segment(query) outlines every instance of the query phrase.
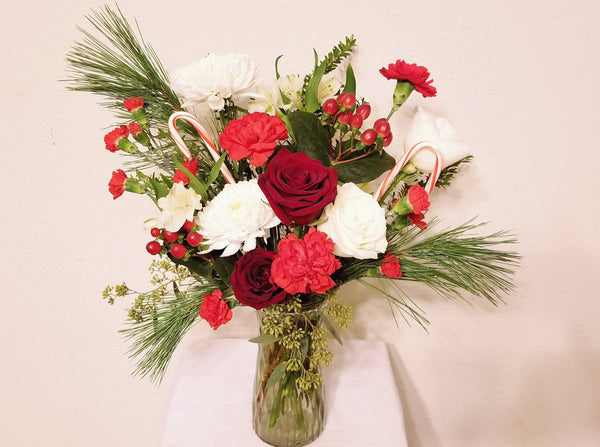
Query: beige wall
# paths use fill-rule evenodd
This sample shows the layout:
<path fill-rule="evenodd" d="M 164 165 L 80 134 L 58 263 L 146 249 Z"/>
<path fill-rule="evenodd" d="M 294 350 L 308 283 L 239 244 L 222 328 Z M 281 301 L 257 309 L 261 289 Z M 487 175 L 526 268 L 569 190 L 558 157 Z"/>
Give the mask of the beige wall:
<path fill-rule="evenodd" d="M 119 2 L 126 15 L 135 17 L 169 70 L 191 62 L 210 52 L 236 51 L 252 55 L 260 66 L 264 80 L 272 76 L 273 59 L 282 53 L 281 71 L 307 71 L 312 63 L 312 46 L 322 54 L 346 34 L 355 33 L 360 45 L 354 60 L 359 92 L 373 102 L 376 114 L 386 113 L 392 88 L 376 70 L 399 57 L 428 66 L 440 94 L 436 99 L 411 98 L 408 105 L 424 104 L 430 110 L 449 117 L 477 158 L 450 190 L 433 194 L 431 215 L 445 216 L 448 224 L 459 223 L 477 215 L 494 229 L 512 228 L 519 235 L 523 266 L 518 276 L 518 289 L 500 309 L 481 303 L 446 302 L 421 287 L 407 288 L 432 321 L 429 334 L 417 327 L 396 327 L 381 299 L 356 286 L 346 287 L 341 294 L 355 304 L 357 319 L 345 336 L 388 341 L 404 406 L 410 447 L 600 446 L 600 303 L 597 173 L 600 157 L 600 64 L 598 59 L 600 4 L 597 0 L 549 1 L 313 1 L 299 2 L 195 1 L 163 2 L 158 6 L 137 0 Z M 146 286 L 145 236 L 140 223 L 153 212 L 151 204 L 130 195 L 113 202 L 105 187 L 112 170 L 118 167 L 119 158 L 103 149 L 102 136 L 114 122 L 91 95 L 67 92 L 58 80 L 65 77 L 64 56 L 94 1 L 61 0 L 32 7 L 22 2 L 3 2 L 0 8 L 2 171 L 0 177 L 2 270 L 0 288 L 3 304 L 0 314 L 0 444 L 6 446 L 158 446 L 173 372 L 159 388 L 129 375 L 133 365 L 124 354 L 126 346 L 116 332 L 124 320 L 124 305 L 109 306 L 99 298 L 104 285 L 125 280 L 141 290 Z M 234 321 L 216 333 L 200 323 L 187 339 L 251 335 L 255 324 L 251 312 L 236 312 Z M 400 136 L 403 121 L 400 115 L 394 123 Z"/>

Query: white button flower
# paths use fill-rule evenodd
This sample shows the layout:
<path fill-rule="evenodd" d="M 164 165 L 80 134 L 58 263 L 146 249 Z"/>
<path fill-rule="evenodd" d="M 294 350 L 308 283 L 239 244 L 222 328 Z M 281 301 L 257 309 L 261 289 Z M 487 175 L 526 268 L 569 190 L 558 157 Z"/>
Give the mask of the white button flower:
<path fill-rule="evenodd" d="M 447 119 L 433 115 L 418 107 L 415 115 L 411 123 L 404 141 L 404 150 L 406 152 L 416 144 L 423 141 L 427 141 L 435 144 L 440 151 L 443 159 L 443 166 L 444 168 L 456 162 L 469 155 L 468 149 L 465 144 L 460 141 L 456 130 L 452 127 Z M 412 157 L 411 163 L 421 171 L 428 173 L 434 171 L 435 157 L 432 152 L 425 150 L 421 150 Z"/>
<path fill-rule="evenodd" d="M 379 253 L 383 253 L 387 247 L 385 211 L 371 195 L 363 191 L 352 183 L 346 183 L 338 187 L 337 195 L 334 203 L 327 205 L 321 218 L 327 218 L 326 222 L 318 226 L 318 230 L 326 233 L 335 242 L 334 254 L 341 257 L 353 257 L 359 259 L 376 259 Z"/>
<path fill-rule="evenodd" d="M 185 107 L 192 107 L 205 101 L 212 110 L 222 110 L 226 99 L 231 97 L 234 101 L 238 98 L 255 96 L 255 84 L 258 73 L 257 65 L 249 56 L 238 54 L 215 55 L 211 53 L 199 61 L 175 71 L 171 76 L 171 86 L 174 91 L 182 100 Z"/>
<path fill-rule="evenodd" d="M 201 197 L 191 189 L 186 188 L 182 182 L 176 182 L 173 186 L 168 195 L 159 199 L 158 204 L 162 211 L 158 219 L 160 225 L 168 231 L 175 232 L 180 230 L 186 220 L 193 220 L 195 210 L 202 209 Z"/>
<path fill-rule="evenodd" d="M 256 248 L 256 238 L 262 237 L 267 238 L 269 234 L 266 230 L 279 224 L 280 220 L 276 216 L 259 186 L 256 179 L 225 185 L 224 189 L 195 217 L 199 228 L 198 232 L 202 234 L 204 238 L 203 245 L 211 246 L 206 252 L 219 249 L 225 249 L 221 256 L 231 256 L 241 249 L 246 252 Z"/>

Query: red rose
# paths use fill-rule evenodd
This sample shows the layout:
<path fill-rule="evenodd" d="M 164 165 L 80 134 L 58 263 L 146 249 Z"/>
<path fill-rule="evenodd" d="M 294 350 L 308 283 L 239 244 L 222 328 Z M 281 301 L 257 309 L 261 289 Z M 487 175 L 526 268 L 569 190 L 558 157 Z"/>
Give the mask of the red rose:
<path fill-rule="evenodd" d="M 225 324 L 231 320 L 232 316 L 232 312 L 227 303 L 222 298 L 222 292 L 217 289 L 210 294 L 206 294 L 200 308 L 200 317 L 206 320 L 215 331 L 220 325 Z"/>
<path fill-rule="evenodd" d="M 236 263 L 230 279 L 235 296 L 241 303 L 257 309 L 261 309 L 270 305 L 278 303 L 284 300 L 288 294 L 281 288 L 276 285 L 271 278 L 271 266 L 276 253 L 261 248 L 257 248 L 243 255 Z"/>
<path fill-rule="evenodd" d="M 122 125 L 112 130 L 112 131 L 105 135 L 104 140 L 106 147 L 106 149 L 112 152 L 116 152 L 120 149 L 118 145 L 120 140 L 128 137 L 129 133 L 128 126 Z"/>
<path fill-rule="evenodd" d="M 398 258 L 394 255 L 388 251 L 385 255 L 380 266 L 381 273 L 386 276 L 390 278 L 398 278 L 402 276 L 400 264 Z"/>
<path fill-rule="evenodd" d="M 280 118 L 276 116 L 272 116 L 258 112 L 249 114 L 238 120 L 234 120 L 229 123 L 219 138 L 219 143 L 221 147 L 228 151 L 229 157 L 237 161 L 249 157 L 251 166 L 260 166 L 265 163 L 272 154 L 277 145 L 277 141 L 287 139 L 288 133 L 286 126 Z"/>
<path fill-rule="evenodd" d="M 125 189 L 125 182 L 128 178 L 126 174 L 123 170 L 120 169 L 113 171 L 112 176 L 108 184 L 109 188 L 109 192 L 113 195 L 113 199 L 120 197 L 123 193 Z"/>
<path fill-rule="evenodd" d="M 258 183 L 278 218 L 285 224 L 289 226 L 309 224 L 317 218 L 328 203 L 334 202 L 337 192 L 337 171 L 333 168 L 325 168 L 320 161 L 310 158 L 304 153 L 291 153 L 285 148 L 279 151 L 270 161 L 264 174 L 259 176 Z"/>
<path fill-rule="evenodd" d="M 135 110 L 144 106 L 144 102 L 143 98 L 139 97 L 132 97 L 130 98 L 129 98 L 124 101 L 124 105 L 128 112 L 132 112 Z"/>
<path fill-rule="evenodd" d="M 414 64 L 410 64 L 402 60 L 398 60 L 394 63 L 389 64 L 387 70 L 385 67 L 380 69 L 381 74 L 388 79 L 395 79 L 399 81 L 407 81 L 414 85 L 415 90 L 420 93 L 425 97 L 431 97 L 436 96 L 437 91 L 434 86 L 430 85 L 434 80 L 428 80 L 430 73 L 425 67 Z"/>
<path fill-rule="evenodd" d="M 193 175 L 197 175 L 198 169 L 198 160 L 199 159 L 195 158 L 191 160 L 183 163 L 182 162 L 182 166 L 192 173 Z M 179 169 L 175 173 L 173 179 L 173 183 L 181 182 L 185 185 L 189 184 L 190 180 L 186 173 Z"/>
<path fill-rule="evenodd" d="M 271 275 L 275 283 L 291 294 L 312 292 L 317 293 L 324 293 L 336 284 L 329 276 L 342 266 L 340 262 L 332 253 L 335 243 L 324 233 L 318 231 L 312 226 L 304 239 L 300 239 L 292 233 L 278 243 L 279 251 L 275 257 L 271 269 Z"/>

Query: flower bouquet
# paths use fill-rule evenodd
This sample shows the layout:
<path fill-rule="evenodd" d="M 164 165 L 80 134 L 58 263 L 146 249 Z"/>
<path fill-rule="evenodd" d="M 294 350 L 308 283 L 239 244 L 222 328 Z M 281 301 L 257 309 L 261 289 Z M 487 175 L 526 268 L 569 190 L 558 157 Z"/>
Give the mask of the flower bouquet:
<path fill-rule="evenodd" d="M 337 300 L 336 291 L 344 284 L 355 280 L 376 291 L 402 315 L 425 325 L 427 321 L 420 310 L 399 288 L 392 293 L 377 280 L 422 282 L 444 297 L 480 296 L 494 303 L 512 288 L 511 275 L 519 255 L 496 246 L 515 242 L 505 231 L 484 236 L 472 234 L 481 226 L 470 221 L 456 228 L 432 233 L 433 221 L 425 218 L 433 188 L 449 186 L 461 164 L 472 160 L 447 121 L 419 108 L 404 140 L 404 155 L 397 160 L 385 151 L 395 141 L 389 119 L 415 91 L 426 98 L 437 95 L 427 68 L 398 60 L 379 70 L 394 85 L 390 113 L 385 117 L 372 117 L 370 103 L 357 95 L 355 76 L 348 58 L 356 44 L 354 36 L 344 38 L 306 74 L 280 75 L 277 62 L 272 84 L 259 85 L 257 67 L 250 57 L 236 54 L 214 55 L 167 74 L 151 47 L 136 34 L 121 13 L 108 8 L 87 17 L 100 36 L 83 31 L 85 36 L 68 55 L 70 89 L 102 95 L 118 119 L 118 125 L 105 136 L 106 149 L 125 157 L 124 169 L 114 170 L 108 187 L 115 200 L 126 192 L 145 195 L 156 204 L 156 214 L 145 219 L 150 238 L 145 250 L 157 258 L 151 263 L 153 289 L 138 293 L 124 284 L 107 287 L 103 295 L 112 304 L 118 297 L 135 296 L 129 314 L 130 326 L 124 332 L 132 342 L 131 353 L 139 359 L 136 373 L 160 380 L 177 344 L 196 321 L 203 321 L 216 329 L 232 320 L 235 308 L 246 305 L 257 310 L 260 334 L 251 340 L 259 345 L 253 409 L 255 430 L 261 438 L 274 445 L 303 445 L 317 437 L 323 428 L 322 379 L 320 368 L 330 362 L 329 335 L 341 340 L 335 328 L 350 325 L 352 307 Z"/>

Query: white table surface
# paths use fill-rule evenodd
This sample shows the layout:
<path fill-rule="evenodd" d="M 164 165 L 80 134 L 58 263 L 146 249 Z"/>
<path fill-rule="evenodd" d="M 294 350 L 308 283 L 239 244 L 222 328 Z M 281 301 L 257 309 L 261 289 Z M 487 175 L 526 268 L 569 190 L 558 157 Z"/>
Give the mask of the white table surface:
<path fill-rule="evenodd" d="M 256 436 L 252 427 L 251 400 L 257 348 L 255 344 L 239 339 L 199 340 L 190 345 L 184 354 L 178 369 L 166 419 L 161 447 L 263 447 L 268 445 Z M 333 339 L 330 344 L 334 352 L 334 361 L 323 370 L 325 385 L 325 429 L 319 438 L 309 446 L 317 447 L 407 447 L 402 407 L 394 379 L 385 342 L 345 340 L 342 347 Z"/>

